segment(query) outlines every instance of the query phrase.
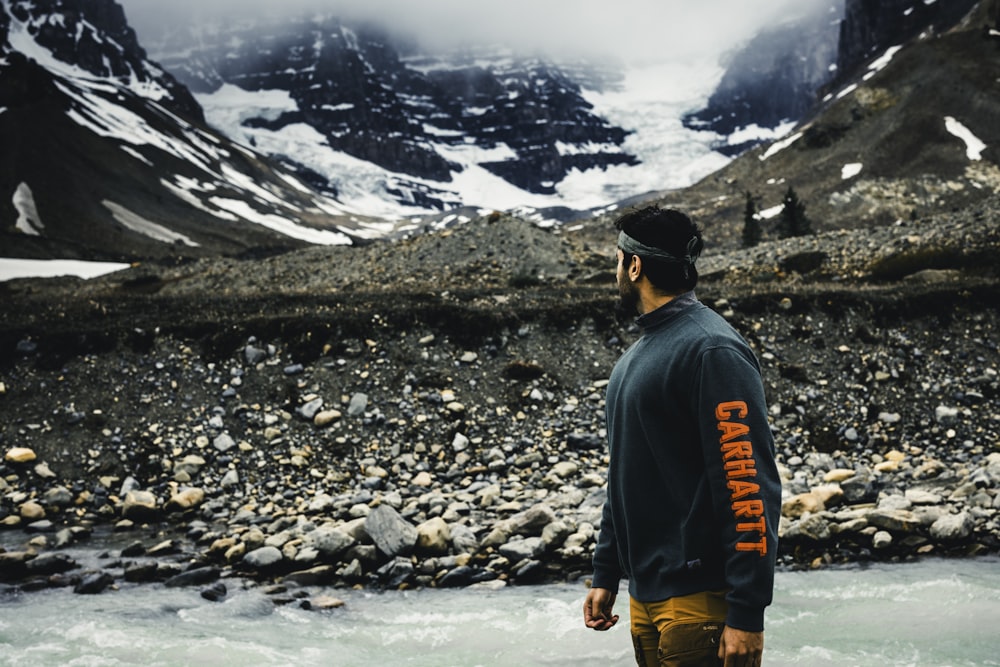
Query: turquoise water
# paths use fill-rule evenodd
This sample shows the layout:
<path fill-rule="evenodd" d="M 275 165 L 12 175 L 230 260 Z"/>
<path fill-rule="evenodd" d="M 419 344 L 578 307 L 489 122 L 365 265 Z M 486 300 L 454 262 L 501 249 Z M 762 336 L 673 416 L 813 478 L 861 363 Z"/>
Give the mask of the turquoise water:
<path fill-rule="evenodd" d="M 79 596 L 66 589 L 0 597 L 0 665 L 124 665 L 288 666 L 338 665 L 342 666 L 399 665 L 442 667 L 553 665 L 631 665 L 632 659 L 625 604 L 619 603 L 622 622 L 608 633 L 597 633 L 582 627 L 583 586 L 560 585 L 483 590 L 433 590 L 406 592 L 323 591 L 345 600 L 342 608 L 321 612 L 276 605 L 255 590 L 232 590 L 224 603 L 203 601 L 197 590 L 125 585 L 120 589 L 95 596 Z M 764 665 L 851 666 L 1000 666 L 1000 559 L 969 560 L 928 560 L 913 564 L 777 573 L 775 601 L 768 614 Z"/>

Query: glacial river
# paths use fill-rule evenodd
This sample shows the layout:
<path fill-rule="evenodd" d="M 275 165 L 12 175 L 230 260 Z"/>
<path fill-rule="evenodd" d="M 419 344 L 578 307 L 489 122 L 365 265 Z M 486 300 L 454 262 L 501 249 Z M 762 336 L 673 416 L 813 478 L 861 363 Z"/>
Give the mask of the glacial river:
<path fill-rule="evenodd" d="M 259 591 L 230 584 L 226 600 L 213 603 L 200 598 L 198 589 L 169 589 L 156 585 L 128 586 L 93 596 L 77 595 L 66 589 L 0 596 L 0 664 L 36 667 L 49 665 L 234 666 L 343 666 L 402 665 L 431 667 L 633 665 L 627 626 L 627 605 L 619 603 L 622 621 L 608 633 L 587 631 L 581 622 L 582 585 L 555 585 L 487 590 L 433 590 L 377 593 L 352 590 L 325 591 L 345 601 L 342 608 L 319 612 L 288 605 L 277 607 Z M 967 560 L 932 559 L 916 563 L 777 573 L 775 600 L 767 615 L 765 665 L 892 667 L 914 666 L 955 667 L 1000 665 L 1000 560 L 992 557 Z"/>

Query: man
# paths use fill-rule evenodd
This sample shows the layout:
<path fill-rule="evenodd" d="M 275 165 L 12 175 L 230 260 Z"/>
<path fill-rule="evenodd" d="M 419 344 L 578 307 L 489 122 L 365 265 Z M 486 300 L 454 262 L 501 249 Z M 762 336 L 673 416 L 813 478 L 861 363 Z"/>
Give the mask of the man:
<path fill-rule="evenodd" d="M 610 456 L 607 495 L 594 558 L 594 578 L 583 607 L 586 626 L 606 631 L 619 620 L 612 610 L 622 576 L 629 580 L 631 631 L 639 666 L 670 665 L 759 666 L 762 660 L 764 608 L 771 602 L 781 495 L 759 364 L 746 342 L 724 319 L 698 301 L 693 292 L 698 276 L 695 264 L 703 245 L 700 231 L 685 214 L 675 211 L 649 207 L 624 214 L 618 221 L 617 280 L 623 307 L 638 313 L 642 335 L 616 362 L 607 389 L 607 426 Z"/>

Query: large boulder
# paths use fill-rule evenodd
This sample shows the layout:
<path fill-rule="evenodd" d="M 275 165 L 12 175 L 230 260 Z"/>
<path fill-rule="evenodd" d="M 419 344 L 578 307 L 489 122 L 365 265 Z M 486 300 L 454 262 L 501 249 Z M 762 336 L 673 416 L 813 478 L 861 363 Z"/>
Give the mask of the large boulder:
<path fill-rule="evenodd" d="M 131 490 L 126 493 L 122 505 L 122 516 L 126 519 L 137 522 L 156 521 L 160 515 L 160 510 L 157 497 L 152 492 L 141 490 Z"/>
<path fill-rule="evenodd" d="M 434 517 L 417 526 L 417 549 L 422 553 L 437 555 L 448 554 L 451 544 L 451 534 L 449 524 L 442 517 Z"/>
<path fill-rule="evenodd" d="M 413 551 L 419 536 L 417 529 L 405 519 L 393 508 L 382 503 L 371 509 L 364 522 L 365 530 L 381 552 L 391 557 L 410 555 Z"/>
<path fill-rule="evenodd" d="M 948 514 L 940 517 L 930 526 L 929 533 L 932 538 L 943 541 L 955 541 L 965 539 L 971 534 L 974 523 L 968 512 L 962 512 L 958 514 Z"/>
<path fill-rule="evenodd" d="M 266 571 L 272 569 L 281 563 L 284 558 L 282 551 L 276 547 L 272 546 L 264 546 L 247 553 L 243 558 L 243 563 L 257 571 Z"/>
<path fill-rule="evenodd" d="M 356 543 L 355 539 L 340 527 L 328 527 L 324 526 L 308 533 L 304 540 L 305 547 L 315 549 L 318 554 L 319 560 L 326 562 L 336 562 L 343 553 Z"/>
<path fill-rule="evenodd" d="M 206 495 L 203 489 L 192 487 L 189 487 L 178 490 L 167 502 L 164 509 L 168 512 L 186 512 L 197 508 L 203 503 Z"/>

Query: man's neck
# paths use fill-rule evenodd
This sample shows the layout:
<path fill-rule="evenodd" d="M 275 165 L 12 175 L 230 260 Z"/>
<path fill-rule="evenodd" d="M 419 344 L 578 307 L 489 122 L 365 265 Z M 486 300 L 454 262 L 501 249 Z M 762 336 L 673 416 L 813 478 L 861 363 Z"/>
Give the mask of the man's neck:
<path fill-rule="evenodd" d="M 640 293 L 640 298 L 637 307 L 640 315 L 644 315 L 660 308 L 672 301 L 680 295 L 666 295 L 648 290 Z"/>

